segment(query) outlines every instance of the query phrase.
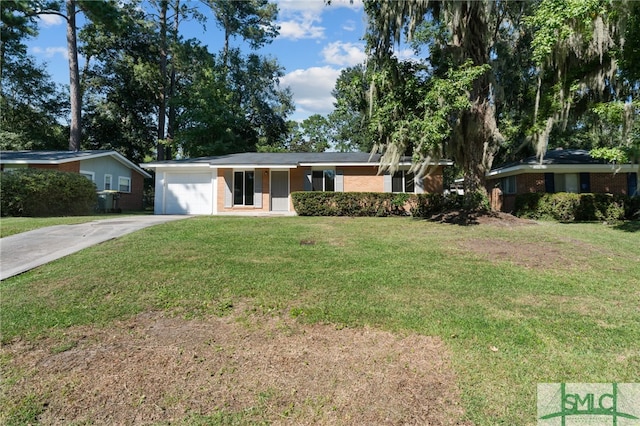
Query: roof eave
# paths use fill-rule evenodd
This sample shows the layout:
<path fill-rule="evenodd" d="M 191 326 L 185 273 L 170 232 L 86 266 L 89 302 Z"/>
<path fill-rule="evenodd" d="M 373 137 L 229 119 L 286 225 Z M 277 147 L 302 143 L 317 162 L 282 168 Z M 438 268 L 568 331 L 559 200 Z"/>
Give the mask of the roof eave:
<path fill-rule="evenodd" d="M 497 169 L 489 171 L 485 177 L 508 176 L 523 173 L 550 172 L 564 173 L 576 173 L 581 171 L 592 172 L 612 172 L 610 173 L 633 171 L 635 165 L 629 163 L 625 164 L 532 164 L 522 164 L 502 169 Z"/>

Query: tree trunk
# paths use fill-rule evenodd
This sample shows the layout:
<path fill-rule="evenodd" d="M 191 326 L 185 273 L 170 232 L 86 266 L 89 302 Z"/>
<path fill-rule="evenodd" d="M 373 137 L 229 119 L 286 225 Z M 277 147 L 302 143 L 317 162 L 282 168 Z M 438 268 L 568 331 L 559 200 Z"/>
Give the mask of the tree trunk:
<path fill-rule="evenodd" d="M 166 159 L 171 159 L 173 154 L 172 150 L 176 127 L 176 107 L 171 102 L 168 107 L 167 139 L 169 143 L 166 148 Z M 175 55 L 172 55 L 170 63 L 169 88 L 168 99 L 171 100 L 174 98 L 176 89 L 176 72 Z M 174 44 L 178 44 L 178 31 L 180 19 L 180 1 L 176 0 L 174 10 L 174 24 L 172 40 Z"/>
<path fill-rule="evenodd" d="M 67 27 L 67 39 L 69 60 L 70 82 L 70 93 L 71 115 L 69 146 L 69 151 L 79 151 L 81 144 L 81 113 L 82 97 L 80 85 L 77 44 L 76 25 L 76 0 L 66 0 L 67 16 L 68 16 Z"/>
<path fill-rule="evenodd" d="M 494 107 L 490 101 L 490 80 L 488 72 L 483 76 L 477 79 L 470 94 L 472 105 L 471 109 L 464 112 L 452 135 L 453 145 L 457 151 L 455 157 L 462 164 L 464 175 L 465 207 L 473 209 L 478 208 L 479 194 L 486 197 L 487 193 L 485 186 L 485 175 L 492 165 L 493 159 L 498 147 L 498 143 L 502 138 L 497 126 Z M 474 66 L 487 64 L 489 60 L 489 30 L 488 19 L 484 2 L 476 1 L 457 5 L 461 10 L 461 23 L 453 34 L 458 53 L 458 60 L 460 64 L 470 59 Z"/>
<path fill-rule="evenodd" d="M 165 152 L 165 134 L 166 112 L 167 105 L 166 94 L 167 68 L 167 16 L 168 2 L 165 0 L 161 1 L 160 20 L 160 83 L 158 101 L 157 155 L 157 160 L 162 161 L 166 159 Z"/>

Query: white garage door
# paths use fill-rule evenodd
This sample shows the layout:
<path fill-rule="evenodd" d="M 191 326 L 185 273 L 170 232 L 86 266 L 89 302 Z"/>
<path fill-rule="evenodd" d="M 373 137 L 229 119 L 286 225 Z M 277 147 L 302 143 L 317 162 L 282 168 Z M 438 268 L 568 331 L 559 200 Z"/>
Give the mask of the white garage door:
<path fill-rule="evenodd" d="M 212 173 L 177 173 L 166 175 L 165 214 L 213 214 L 213 196 Z"/>

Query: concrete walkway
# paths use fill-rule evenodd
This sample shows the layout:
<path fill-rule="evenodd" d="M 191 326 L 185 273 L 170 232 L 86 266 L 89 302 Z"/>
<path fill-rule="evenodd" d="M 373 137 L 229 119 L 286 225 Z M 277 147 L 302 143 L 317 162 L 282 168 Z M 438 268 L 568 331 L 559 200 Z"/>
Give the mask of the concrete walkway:
<path fill-rule="evenodd" d="M 72 225 L 61 225 L 42 228 L 0 239 L 0 281 L 89 247 L 150 226 L 191 217 L 185 216 L 146 215 L 144 216 L 126 216 Z"/>

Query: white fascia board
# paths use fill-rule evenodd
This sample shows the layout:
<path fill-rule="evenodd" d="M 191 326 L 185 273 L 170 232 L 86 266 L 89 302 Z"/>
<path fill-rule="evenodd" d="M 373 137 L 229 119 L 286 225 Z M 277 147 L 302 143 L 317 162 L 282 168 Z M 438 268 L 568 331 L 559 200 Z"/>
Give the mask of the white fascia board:
<path fill-rule="evenodd" d="M 360 167 L 365 166 L 380 167 L 380 162 L 355 162 L 353 163 L 300 163 L 300 167 L 333 167 L 337 168 L 342 167 Z M 428 165 L 431 166 L 443 166 L 454 165 L 453 161 L 447 160 L 441 160 L 437 162 L 429 162 Z M 411 162 L 399 162 L 397 166 L 411 166 L 414 164 Z"/>
<path fill-rule="evenodd" d="M 302 167 L 333 167 L 337 168 L 342 167 L 356 167 L 365 166 L 378 167 L 381 165 L 378 163 L 348 163 L 319 163 L 300 163 L 299 165 Z"/>
<path fill-rule="evenodd" d="M 1 162 L 1 164 L 26 164 L 57 164 L 54 162 L 31 162 L 23 160 L 4 160 L 4 158 Z"/>
<path fill-rule="evenodd" d="M 213 167 L 208 163 L 181 163 L 175 164 L 153 163 L 145 163 L 140 165 L 140 167 L 151 169 L 169 169 L 167 170 L 174 169 L 208 169 Z"/>
<path fill-rule="evenodd" d="M 213 167 L 223 169 L 284 169 L 293 169 L 298 167 L 298 165 L 293 165 L 271 164 L 216 164 L 210 166 Z"/>
<path fill-rule="evenodd" d="M 104 153 L 98 154 L 94 156 L 90 156 L 91 158 L 95 158 L 107 155 L 112 156 L 118 161 L 128 167 L 133 169 L 147 178 L 151 178 L 152 176 L 141 168 L 116 151 L 112 151 L 114 152 Z"/>
<path fill-rule="evenodd" d="M 634 164 L 624 164 L 620 165 L 612 164 L 554 164 L 548 165 L 540 164 L 528 165 L 519 165 L 499 170 L 493 170 L 487 173 L 485 177 L 506 177 L 519 174 L 528 173 L 577 173 L 581 172 L 600 173 L 607 173 L 634 172 Z"/>

